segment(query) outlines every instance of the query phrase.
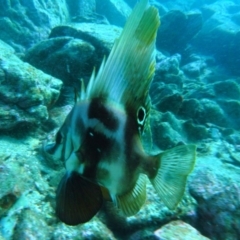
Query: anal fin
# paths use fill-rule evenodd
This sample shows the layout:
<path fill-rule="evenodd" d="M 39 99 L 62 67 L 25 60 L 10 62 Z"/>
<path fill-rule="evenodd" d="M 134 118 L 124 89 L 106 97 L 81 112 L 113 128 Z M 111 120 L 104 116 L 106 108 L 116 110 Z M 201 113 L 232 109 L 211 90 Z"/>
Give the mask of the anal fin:
<path fill-rule="evenodd" d="M 125 194 L 120 196 L 116 196 L 117 206 L 123 215 L 127 216 L 131 216 L 137 213 L 145 202 L 146 198 L 146 175 L 142 174 L 141 173 L 133 189 L 129 192 Z"/>
<path fill-rule="evenodd" d="M 72 172 L 70 175 L 66 174 L 62 179 L 58 187 L 56 201 L 56 213 L 59 219 L 63 222 L 69 225 L 75 225 L 89 221 L 100 209 L 102 205 L 103 199 L 102 194 L 101 187 L 96 184 L 89 181 L 83 178 L 76 172 Z"/>
<path fill-rule="evenodd" d="M 196 145 L 182 145 L 166 151 L 156 156 L 156 161 L 159 161 L 159 167 L 154 177 L 149 179 L 151 182 L 161 199 L 164 203 L 169 209 L 174 209 L 182 199 L 185 189 L 187 178 L 189 174 L 190 174 L 194 167 L 196 155 Z"/>

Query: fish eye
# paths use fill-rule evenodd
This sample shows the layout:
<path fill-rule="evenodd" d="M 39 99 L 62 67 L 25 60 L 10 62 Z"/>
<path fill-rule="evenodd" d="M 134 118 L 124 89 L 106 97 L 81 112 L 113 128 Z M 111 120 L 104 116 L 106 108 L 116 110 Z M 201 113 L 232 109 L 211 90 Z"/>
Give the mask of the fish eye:
<path fill-rule="evenodd" d="M 146 111 L 142 106 L 140 107 L 139 108 L 137 112 L 137 118 L 138 124 L 143 125 L 145 120 L 146 115 Z"/>

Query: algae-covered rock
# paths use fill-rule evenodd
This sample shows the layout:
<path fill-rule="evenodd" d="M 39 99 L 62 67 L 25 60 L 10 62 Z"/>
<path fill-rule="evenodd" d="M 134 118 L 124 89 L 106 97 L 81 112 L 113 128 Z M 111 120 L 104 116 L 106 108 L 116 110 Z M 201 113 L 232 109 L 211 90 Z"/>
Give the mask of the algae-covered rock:
<path fill-rule="evenodd" d="M 1 135 L 0 144 L 0 207 L 0 235 L 3 235 L 4 239 L 23 239 L 37 237 L 41 234 L 48 239 L 48 237 L 45 233 L 49 231 L 48 220 L 52 214 L 48 196 L 53 190 L 49 188 L 46 179 L 44 179 L 43 168 L 40 160 L 37 156 L 36 149 L 39 145 L 39 141 L 38 139 L 25 136 L 25 138 L 18 139 Z"/>
<path fill-rule="evenodd" d="M 112 232 L 100 221 L 96 218 L 94 220 L 84 224 L 75 227 L 69 226 L 66 225 L 62 223 L 58 223 L 52 234 L 52 238 L 50 238 L 54 240 L 63 239 L 91 239 L 95 240 L 99 239 L 114 240 L 116 239 Z"/>
<path fill-rule="evenodd" d="M 192 195 L 197 199 L 198 203 L 198 215 L 197 228 L 205 235 L 214 240 L 237 239 L 239 235 L 240 217 L 238 196 L 239 192 L 239 178 L 236 177 L 237 170 L 232 168 L 233 171 L 228 171 L 227 168 L 220 167 L 218 171 L 209 165 L 216 166 L 216 164 L 212 161 L 219 161 L 215 158 L 209 159 L 204 161 L 209 161 L 208 163 L 209 167 L 202 168 L 196 171 L 193 178 L 194 180 L 190 182 L 190 190 Z M 221 147 L 219 147 L 217 151 L 221 153 Z"/>
<path fill-rule="evenodd" d="M 194 98 L 189 98 L 191 99 L 187 99 L 183 100 L 181 107 L 180 111 L 179 109 L 179 114 L 182 118 L 187 119 L 196 119 L 198 116 L 200 109 L 201 111 L 201 106 L 200 101 Z"/>
<path fill-rule="evenodd" d="M 209 137 L 209 134 L 207 130 L 204 126 L 196 124 L 193 123 L 192 120 L 189 120 L 183 123 L 183 128 L 188 140 L 191 141 L 195 142 L 196 141 L 202 140 Z"/>
<path fill-rule="evenodd" d="M 203 74 L 204 70 L 206 67 L 206 66 L 205 62 L 201 60 L 196 60 L 198 61 L 191 62 L 183 66 L 182 69 L 187 76 L 192 78 L 196 78 L 201 76 Z"/>
<path fill-rule="evenodd" d="M 176 75 L 178 74 L 180 69 L 181 55 L 179 54 L 175 54 L 169 57 L 161 56 L 161 58 L 157 61 L 156 68 L 156 75 L 164 73 L 172 74 Z"/>
<path fill-rule="evenodd" d="M 198 118 L 199 122 L 204 123 L 212 123 L 223 127 L 228 125 L 227 119 L 224 113 L 224 112 L 217 102 L 207 99 L 202 99 L 201 101 L 200 99 L 201 109 L 198 114 Z"/>
<path fill-rule="evenodd" d="M 127 3 L 123 0 L 106 0 L 104 1 L 100 0 L 96 0 L 96 10 L 99 14 L 103 15 L 107 18 L 110 23 L 110 24 L 118 26 L 123 27 L 125 23 L 127 18 L 130 14 L 131 13 L 131 9 Z"/>
<path fill-rule="evenodd" d="M 71 23 L 73 24 L 65 25 L 61 25 L 56 27 L 52 29 L 50 36 L 50 38 L 65 36 L 81 39 L 88 42 L 98 49 L 100 51 L 101 51 L 105 54 L 109 53 L 112 47 L 115 40 L 120 34 L 122 29 L 118 27 L 110 25 L 91 23 Z"/>
<path fill-rule="evenodd" d="M 160 100 L 159 103 L 155 104 L 156 108 L 160 111 L 162 112 L 166 112 L 168 111 L 172 112 L 176 114 L 178 113 L 181 107 L 183 99 L 181 95 L 177 93 L 169 96 L 167 96 L 165 97 Z"/>
<path fill-rule="evenodd" d="M 6 43 L 0 42 L 0 83 L 1 81 L 0 90 L 0 130 L 6 131 L 23 125 L 29 127 L 38 125 L 40 122 L 45 121 L 48 117 L 48 109 L 57 101 L 60 91 L 62 85 L 61 81 L 42 72 L 43 71 L 38 70 L 27 63 L 22 62 L 14 53 L 15 52 L 8 47 L 6 47 Z"/>
<path fill-rule="evenodd" d="M 16 225 L 15 224 L 14 232 L 12 238 L 13 240 L 24 239 L 49 239 L 51 235 L 52 230 L 51 228 L 46 221 L 44 214 L 44 213 L 34 211 L 26 208 L 19 212 L 18 217 L 18 221 Z"/>
<path fill-rule="evenodd" d="M 96 8 L 96 1 L 94 0 L 66 0 L 66 1 L 68 8 L 69 13 L 71 17 L 72 21 L 79 21 L 87 20 L 88 17 L 92 17 L 94 15 Z"/>
<path fill-rule="evenodd" d="M 63 80 L 65 86 L 75 86 L 80 78 L 88 79 L 93 71 L 94 67 L 98 68 L 104 57 L 108 55 L 113 45 L 115 39 L 119 36 L 121 29 L 115 26 L 101 24 L 85 23 L 72 23 L 71 25 L 59 26 L 53 29 L 50 35 L 50 39 L 41 42 L 27 51 L 24 60 L 43 71 Z"/>
<path fill-rule="evenodd" d="M 182 240 L 205 240 L 209 239 L 200 234 L 197 230 L 190 225 L 180 220 L 175 220 L 177 221 L 173 221 L 165 225 L 159 229 L 154 232 L 154 236 L 155 235 L 157 239 L 161 240 L 171 240 L 175 239 Z"/>
<path fill-rule="evenodd" d="M 148 143 L 149 146 L 149 137 L 152 138 L 152 145 L 163 150 L 169 149 L 184 142 L 185 142 L 185 140 L 182 133 L 182 122 L 176 118 L 174 114 L 170 112 L 161 113 L 161 112 L 156 111 L 152 111 L 150 116 L 151 132 L 150 136 L 146 135 L 146 140 L 144 137 L 143 140 L 147 142 L 146 147 Z"/>
<path fill-rule="evenodd" d="M 0 26 L 0 39 L 8 43 L 18 51 L 23 51 L 41 40 L 46 38 L 53 27 L 64 22 L 68 21 L 69 18 L 68 7 L 65 0 L 55 0 L 46 2 L 38 0 L 33 0 L 23 1 L 18 0 L 14 1 L 1 1 Z"/>
<path fill-rule="evenodd" d="M 240 85 L 234 80 L 227 80 L 225 81 L 220 81 L 213 84 L 213 86 L 215 93 L 218 98 L 224 98 L 231 99 L 240 100 Z"/>
<path fill-rule="evenodd" d="M 207 15 L 206 20 L 203 24 L 202 28 L 197 35 L 193 38 L 191 44 L 203 53 L 214 56 L 216 60 L 220 63 L 225 67 L 231 70 L 232 73 L 239 74 L 239 68 L 235 65 L 240 61 L 239 57 L 240 47 L 240 37 L 239 26 L 234 19 L 233 15 L 236 14 L 236 10 L 238 11 L 239 4 L 237 4 L 232 1 L 216 1 L 210 5 L 204 7 L 203 12 Z M 235 9 L 233 11 L 228 9 Z"/>
<path fill-rule="evenodd" d="M 71 37 L 56 37 L 41 42 L 28 50 L 24 58 L 24 60 L 37 68 L 42 70 L 46 73 L 63 80 L 65 86 L 73 86 L 79 83 L 79 79 L 86 76 L 89 76 L 93 70 L 94 63 L 96 63 L 97 54 L 94 46 L 87 42 L 80 39 L 75 38 Z"/>
<path fill-rule="evenodd" d="M 240 227 L 239 194 L 240 189 L 239 182 L 240 170 L 239 166 L 234 165 L 231 155 L 229 154 L 232 150 L 232 146 L 218 139 L 217 141 L 207 143 L 207 151 L 204 153 L 198 153 L 198 160 L 194 170 L 189 180 L 189 187 L 191 195 L 198 201 L 197 216 L 197 220 L 194 225 L 206 236 L 214 240 L 238 239 L 239 235 Z"/>
<path fill-rule="evenodd" d="M 228 119 L 228 120 L 232 126 L 234 128 L 238 130 L 240 129 L 240 101 L 234 100 L 220 100 L 222 101 L 218 101 L 220 106 L 221 106 L 225 113 Z"/>
<path fill-rule="evenodd" d="M 198 32 L 202 26 L 202 17 L 200 12 L 191 12 L 187 14 L 179 10 L 171 10 L 164 15 L 161 19 L 161 27 L 159 28 L 157 40 L 157 47 L 161 50 L 167 51 L 172 54 L 182 52 L 186 45 Z"/>

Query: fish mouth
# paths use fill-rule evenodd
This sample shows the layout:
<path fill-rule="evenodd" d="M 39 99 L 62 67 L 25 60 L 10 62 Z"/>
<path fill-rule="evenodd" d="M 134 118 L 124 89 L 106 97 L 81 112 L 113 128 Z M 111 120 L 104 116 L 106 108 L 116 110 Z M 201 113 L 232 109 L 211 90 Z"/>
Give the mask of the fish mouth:
<path fill-rule="evenodd" d="M 56 150 L 61 146 L 57 146 L 55 142 L 48 142 L 45 140 L 42 145 L 41 151 L 44 158 L 47 164 L 54 168 L 62 166 L 61 156 L 57 153 L 56 154 Z"/>
<path fill-rule="evenodd" d="M 44 156 L 44 157 L 49 158 L 53 158 L 53 149 L 55 145 L 55 143 L 51 142 L 53 143 L 49 143 L 45 140 L 42 145 L 42 149 L 41 150 Z"/>

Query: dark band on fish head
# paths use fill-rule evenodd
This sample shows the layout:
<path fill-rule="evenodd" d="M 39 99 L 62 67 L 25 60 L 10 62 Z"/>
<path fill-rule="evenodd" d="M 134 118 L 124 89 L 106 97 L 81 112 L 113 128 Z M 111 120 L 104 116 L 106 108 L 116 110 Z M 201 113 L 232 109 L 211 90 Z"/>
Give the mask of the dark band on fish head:
<path fill-rule="evenodd" d="M 86 132 L 85 139 L 78 151 L 75 153 L 78 155 L 80 154 L 85 164 L 84 165 L 84 169 L 83 176 L 90 179 L 94 179 L 96 175 L 96 172 L 97 166 L 102 157 L 106 157 L 111 149 L 113 142 L 113 140 L 107 137 L 102 133 L 97 132 L 92 128 L 88 128 Z"/>
<path fill-rule="evenodd" d="M 124 133 L 126 149 L 125 147 L 125 156 L 128 156 L 128 163 L 130 164 L 129 169 L 135 169 L 136 167 L 139 163 L 139 159 L 135 159 L 135 157 L 133 153 L 135 141 L 134 143 L 134 137 L 137 135 L 139 135 L 139 130 L 138 132 L 139 125 L 137 121 L 136 123 L 136 119 L 130 116 L 128 116 L 125 128 L 125 133 Z"/>
<path fill-rule="evenodd" d="M 118 129 L 119 123 L 118 119 L 117 118 L 110 110 L 105 107 L 104 103 L 101 99 L 97 98 L 92 100 L 89 107 L 88 116 L 90 119 L 93 118 L 95 118 L 102 122 L 106 128 L 112 131 L 116 131 Z"/>

